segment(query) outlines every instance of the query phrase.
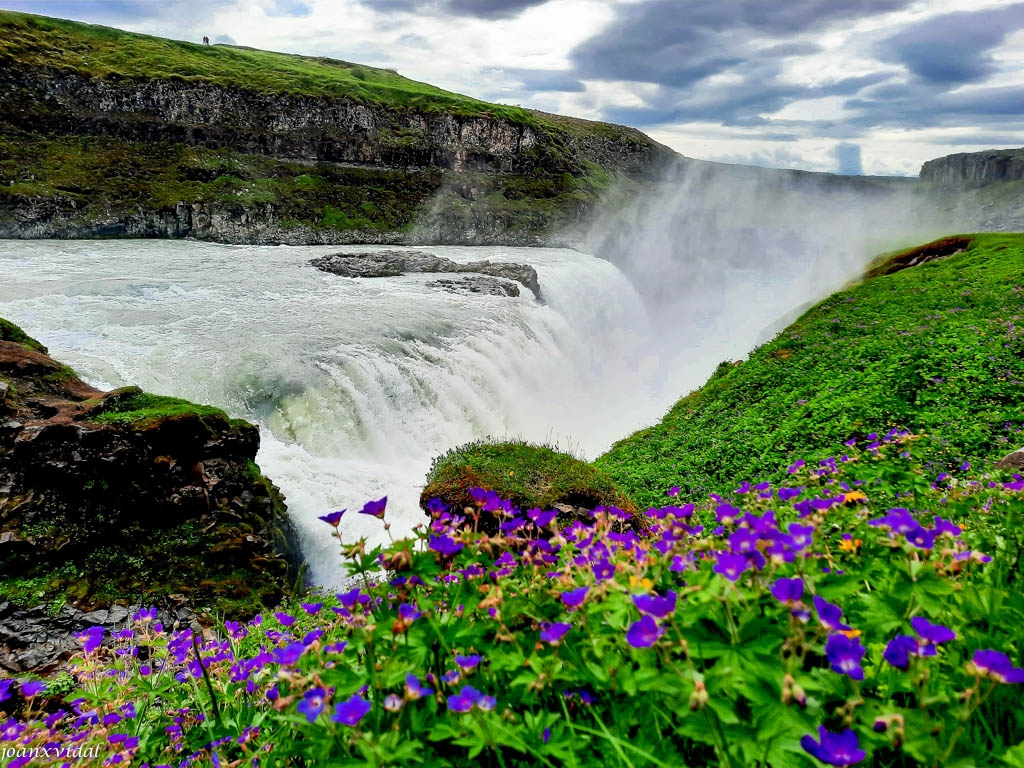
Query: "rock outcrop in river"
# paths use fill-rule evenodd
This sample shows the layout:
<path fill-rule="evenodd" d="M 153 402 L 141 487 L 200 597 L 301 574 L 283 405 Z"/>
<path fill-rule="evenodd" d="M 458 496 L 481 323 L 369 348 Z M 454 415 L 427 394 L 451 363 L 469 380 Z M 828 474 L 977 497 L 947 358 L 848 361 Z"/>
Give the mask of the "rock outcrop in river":
<path fill-rule="evenodd" d="M 377 252 L 348 254 L 340 253 L 317 258 L 310 261 L 311 265 L 322 271 L 342 276 L 355 278 L 392 277 L 410 273 L 471 273 L 518 282 L 531 291 L 538 300 L 542 300 L 538 277 L 535 268 L 525 264 L 484 261 L 461 263 L 419 251 L 383 251 Z M 494 286 L 486 291 L 481 284 L 479 292 L 495 293 Z M 456 288 L 455 282 L 450 281 L 451 285 L 440 285 L 447 288 Z M 518 290 L 514 294 L 502 290 L 503 295 L 518 295 Z"/>
<path fill-rule="evenodd" d="M 281 496 L 253 462 L 260 442 L 258 428 L 213 408 L 144 393 L 134 386 L 105 393 L 95 389 L 46 354 L 45 348 L 13 325 L 0 320 L 0 622 L 0 668 L 15 671 L 54 664 L 72 642 L 71 633 L 97 621 L 94 611 L 133 603 L 154 604 L 190 615 L 205 612 L 244 616 L 278 604 L 294 582 L 298 552 Z"/>

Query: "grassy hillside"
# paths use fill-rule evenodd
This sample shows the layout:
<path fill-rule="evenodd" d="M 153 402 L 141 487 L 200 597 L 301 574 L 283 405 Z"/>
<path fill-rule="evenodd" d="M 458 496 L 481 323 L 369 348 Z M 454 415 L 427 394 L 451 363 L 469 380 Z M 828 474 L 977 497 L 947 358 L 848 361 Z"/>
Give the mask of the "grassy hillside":
<path fill-rule="evenodd" d="M 939 469 L 997 458 L 1024 441 L 1024 249 L 1024 235 L 972 235 L 964 252 L 884 275 L 828 297 L 741 364 L 724 363 L 705 386 L 679 401 L 660 423 L 622 440 L 595 463 L 641 506 L 662 502 L 666 488 L 677 484 L 690 494 L 731 491 L 736 477 L 777 479 L 796 458 L 822 457 L 843 441 L 898 427 L 929 435 L 927 451 Z M 891 254 L 889 261 L 908 261 L 904 254 Z"/>
<path fill-rule="evenodd" d="M 396 72 L 323 57 L 300 56 L 225 45 L 210 46 L 143 35 L 107 27 L 0 10 L 0 66 L 17 65 L 63 69 L 91 77 L 193 80 L 272 93 L 353 98 L 368 103 L 426 111 L 443 111 L 465 116 L 495 116 L 519 124 L 536 125 L 536 119 L 525 109 L 483 102 L 400 76 Z"/>

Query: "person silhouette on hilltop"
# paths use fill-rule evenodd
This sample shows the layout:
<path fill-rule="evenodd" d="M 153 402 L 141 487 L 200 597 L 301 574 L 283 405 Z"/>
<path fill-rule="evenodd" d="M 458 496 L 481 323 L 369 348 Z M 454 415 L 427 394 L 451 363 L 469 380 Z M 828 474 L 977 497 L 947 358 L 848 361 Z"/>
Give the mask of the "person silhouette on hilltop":
<path fill-rule="evenodd" d="M 210 40 L 208 36 L 204 36 L 203 39 L 203 44 L 208 46 L 209 44 L 210 46 Z"/>

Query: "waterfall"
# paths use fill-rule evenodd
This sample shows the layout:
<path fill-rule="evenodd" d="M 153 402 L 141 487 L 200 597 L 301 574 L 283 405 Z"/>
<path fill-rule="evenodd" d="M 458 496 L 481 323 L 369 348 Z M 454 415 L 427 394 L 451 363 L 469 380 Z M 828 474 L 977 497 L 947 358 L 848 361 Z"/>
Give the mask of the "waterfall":
<path fill-rule="evenodd" d="M 458 261 L 487 259 L 530 263 L 537 270 L 545 300 L 541 304 L 526 289 L 520 298 L 454 294 L 427 285 L 431 275 L 353 280 L 319 272 L 306 263 L 312 257 L 349 248 L 228 246 L 175 241 L 0 241 L 0 315 L 23 326 L 90 382 L 105 389 L 134 383 L 148 390 L 216 405 L 259 424 L 263 442 L 257 461 L 284 491 L 316 583 L 335 584 L 343 574 L 336 541 L 317 516 L 343 507 L 352 510 L 342 525 L 347 540 L 366 535 L 372 545 L 384 537 L 379 521 L 354 514 L 366 499 L 387 495 L 392 535 L 402 535 L 424 519 L 417 500 L 433 456 L 479 437 L 516 438 L 552 443 L 590 459 L 630 432 L 656 420 L 685 389 L 698 385 L 715 355 L 694 366 L 694 335 L 651 322 L 643 300 L 620 270 L 607 261 L 566 249 L 435 247 L 422 249 Z"/>

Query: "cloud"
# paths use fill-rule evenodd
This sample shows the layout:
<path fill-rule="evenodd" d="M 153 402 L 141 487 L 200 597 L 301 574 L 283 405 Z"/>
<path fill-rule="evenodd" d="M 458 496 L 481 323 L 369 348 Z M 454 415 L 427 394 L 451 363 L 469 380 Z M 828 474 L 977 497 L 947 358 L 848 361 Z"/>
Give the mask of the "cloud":
<path fill-rule="evenodd" d="M 542 92 L 551 91 L 583 93 L 586 89 L 584 84 L 571 73 L 566 71 L 517 68 L 506 68 L 499 70 L 494 70 L 514 79 L 521 84 L 521 90 L 527 92 Z"/>
<path fill-rule="evenodd" d="M 545 4 L 548 0 L 435 0 L 431 1 L 417 0 L 359 0 L 362 4 L 379 12 L 394 12 L 448 14 L 477 17 L 483 19 L 496 19 L 513 18 L 529 8 Z"/>
<path fill-rule="evenodd" d="M 863 175 L 863 169 L 861 147 L 859 144 L 849 143 L 844 142 L 836 145 L 834 152 L 837 165 L 837 173 L 844 175 Z"/>
<path fill-rule="evenodd" d="M 213 43 L 217 44 L 232 45 L 237 45 L 236 40 L 229 35 L 225 34 L 216 35 L 213 39 Z"/>
<path fill-rule="evenodd" d="M 910 4 L 910 0 L 789 0 L 784 3 L 767 3 L 762 0 L 694 0 L 685 4 L 672 0 L 653 0 L 621 6 L 618 18 L 602 33 L 580 45 L 571 55 L 582 78 L 602 78 L 656 83 L 672 87 L 685 87 L 713 74 L 722 72 L 742 62 L 759 59 L 778 59 L 810 51 L 817 43 L 793 40 L 761 52 L 751 51 L 749 44 L 752 37 L 791 37 L 836 21 L 900 9 Z"/>
<path fill-rule="evenodd" d="M 977 82 L 985 79 L 997 70 L 997 64 L 991 54 L 992 49 L 1000 45 L 1011 32 L 1024 27 L 1024 3 L 1010 6 L 974 12 L 958 12 L 931 18 L 906 28 L 878 44 L 877 49 L 882 60 L 895 62 L 903 65 L 922 82 L 948 86 Z"/>

